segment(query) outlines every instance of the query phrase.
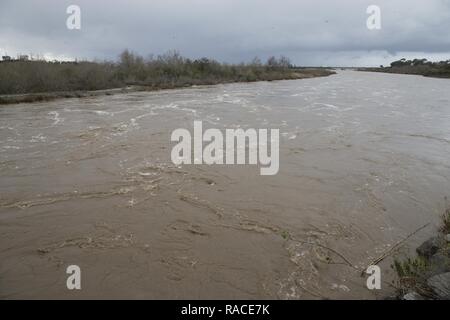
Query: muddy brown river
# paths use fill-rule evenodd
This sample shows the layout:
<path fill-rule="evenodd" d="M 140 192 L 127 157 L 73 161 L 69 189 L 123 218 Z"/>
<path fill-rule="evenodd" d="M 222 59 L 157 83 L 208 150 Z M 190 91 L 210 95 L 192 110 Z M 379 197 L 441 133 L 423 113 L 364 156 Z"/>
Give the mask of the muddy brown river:
<path fill-rule="evenodd" d="M 426 224 L 430 225 L 409 239 L 397 254 L 411 252 L 422 241 L 434 233 L 448 204 L 445 198 L 450 195 L 450 80 L 412 76 L 344 71 L 339 71 L 335 76 L 303 80 L 231 84 L 154 92 L 146 92 L 0 107 L 0 297 L 9 299 L 24 298 L 114 298 L 293 299 L 374 299 L 393 292 L 391 256 L 381 262 L 382 290 L 368 290 L 362 270 L 415 230 Z M 172 131 L 178 128 L 192 129 L 194 120 L 202 120 L 205 128 L 280 128 L 280 167 L 277 176 L 261 176 L 258 166 L 240 165 L 175 165 L 170 161 Z M 66 269 L 70 264 L 81 267 L 81 290 L 68 290 Z"/>

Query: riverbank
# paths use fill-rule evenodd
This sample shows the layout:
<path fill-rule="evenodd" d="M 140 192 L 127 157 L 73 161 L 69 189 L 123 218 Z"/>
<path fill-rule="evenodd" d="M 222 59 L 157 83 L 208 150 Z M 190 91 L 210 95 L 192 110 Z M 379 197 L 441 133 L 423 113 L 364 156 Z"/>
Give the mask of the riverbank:
<path fill-rule="evenodd" d="M 400 66 L 390 67 L 368 68 L 358 68 L 357 71 L 376 72 L 389 73 L 411 75 L 420 75 L 425 77 L 442 78 L 450 78 L 450 66 L 441 67 L 421 65 L 419 66 Z"/>
<path fill-rule="evenodd" d="M 191 59 L 183 57 L 177 52 L 171 52 L 155 57 L 151 55 L 147 58 L 126 50 L 119 55 L 118 61 L 58 61 L 28 60 L 0 61 L 0 104 L 4 104 L 45 101 L 68 97 L 82 97 L 104 95 L 133 91 L 149 91 L 205 85 L 211 85 L 227 83 L 284 80 L 308 78 L 333 74 L 335 72 L 322 68 L 303 68 L 294 66 L 289 59 L 283 56 L 278 58 L 270 57 L 264 64 L 258 57 L 247 63 L 233 64 L 222 63 L 210 58 Z"/>
<path fill-rule="evenodd" d="M 268 73 L 263 78 L 234 80 L 222 81 L 200 80 L 184 83 L 163 83 L 151 85 L 130 85 L 125 87 L 99 90 L 80 90 L 68 91 L 46 92 L 2 95 L 0 95 L 0 105 L 24 103 L 30 103 L 44 101 L 49 101 L 66 98 L 77 98 L 101 96 L 144 91 L 154 91 L 170 89 L 185 88 L 194 87 L 204 85 L 214 85 L 227 83 L 246 82 L 268 81 L 285 80 L 295 80 L 329 76 L 336 73 L 332 70 L 320 68 L 293 68 L 287 73 Z"/>
<path fill-rule="evenodd" d="M 393 267 L 398 276 L 398 290 L 396 298 L 404 300 L 446 300 L 450 299 L 450 209 L 447 209 L 443 217 L 443 222 L 438 234 L 428 239 L 419 246 L 416 250 L 417 256 L 413 258 L 409 257 L 401 260 L 394 260 Z"/>

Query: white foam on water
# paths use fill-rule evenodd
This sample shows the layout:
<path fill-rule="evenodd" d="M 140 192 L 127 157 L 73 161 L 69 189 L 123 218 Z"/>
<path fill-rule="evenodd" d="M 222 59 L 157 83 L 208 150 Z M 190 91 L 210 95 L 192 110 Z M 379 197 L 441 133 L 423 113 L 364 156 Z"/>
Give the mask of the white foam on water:
<path fill-rule="evenodd" d="M 140 119 L 150 116 L 154 116 L 159 114 L 153 111 L 152 111 L 144 114 L 142 114 L 140 115 L 135 117 L 135 119 Z"/>
<path fill-rule="evenodd" d="M 198 111 L 190 108 L 180 108 L 178 104 L 172 103 L 171 103 L 167 105 L 156 106 L 151 109 L 152 110 L 160 110 L 171 109 L 175 110 L 191 112 L 191 113 L 195 113 Z"/>
<path fill-rule="evenodd" d="M 340 110 L 340 108 L 332 104 L 322 103 L 314 103 L 314 105 L 318 105 L 321 106 L 335 110 Z"/>
<path fill-rule="evenodd" d="M 34 143 L 39 142 L 45 142 L 47 141 L 47 137 L 45 136 L 41 133 L 37 134 L 39 135 L 32 136 L 32 138 L 31 138 L 30 142 Z"/>
<path fill-rule="evenodd" d="M 111 113 L 106 111 L 98 110 L 94 110 L 92 111 L 98 115 L 105 115 L 110 116 L 114 114 Z"/>
<path fill-rule="evenodd" d="M 13 149 L 17 150 L 22 149 L 20 147 L 16 146 L 10 146 L 6 145 L 8 146 L 2 146 L 3 149 Z"/>
<path fill-rule="evenodd" d="M 54 121 L 53 122 L 52 126 L 54 126 L 60 123 L 61 122 L 65 121 L 64 120 L 63 118 L 60 118 L 60 114 L 56 111 L 52 111 L 47 114 L 53 117 L 50 119 Z"/>

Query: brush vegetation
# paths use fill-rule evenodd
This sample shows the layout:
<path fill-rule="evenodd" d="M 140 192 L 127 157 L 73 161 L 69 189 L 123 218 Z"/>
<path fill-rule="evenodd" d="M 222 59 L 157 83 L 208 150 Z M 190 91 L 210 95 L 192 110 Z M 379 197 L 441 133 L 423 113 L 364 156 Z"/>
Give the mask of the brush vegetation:
<path fill-rule="evenodd" d="M 121 52 L 118 62 L 98 62 L 82 61 L 78 62 L 40 61 L 33 60 L 27 61 L 3 61 L 0 65 L 0 95 L 13 95 L 64 92 L 63 96 L 84 95 L 76 92 L 122 88 L 128 86 L 137 86 L 146 90 L 175 88 L 196 85 L 208 85 L 222 83 L 237 82 L 266 81 L 288 79 L 296 79 L 330 75 L 334 72 L 323 69 L 310 69 L 294 67 L 287 57 L 276 58 L 271 56 L 264 64 L 257 57 L 251 63 L 233 64 L 220 63 L 212 59 L 204 58 L 193 60 L 182 56 L 176 51 L 156 56 L 143 57 L 128 50 Z M 44 95 L 28 95 L 27 100 L 44 100 L 49 99 L 62 94 Z M 9 97 L 3 97 L 0 102 L 7 103 Z M 24 102 L 29 102 L 24 98 Z"/>

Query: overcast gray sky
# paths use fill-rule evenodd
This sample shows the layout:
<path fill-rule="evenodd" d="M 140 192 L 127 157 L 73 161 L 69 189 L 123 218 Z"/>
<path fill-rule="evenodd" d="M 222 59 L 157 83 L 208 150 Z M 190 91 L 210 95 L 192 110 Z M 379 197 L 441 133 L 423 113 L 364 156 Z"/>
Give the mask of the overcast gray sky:
<path fill-rule="evenodd" d="M 0 53 L 41 55 L 50 58 L 69 59 L 73 58 L 104 59 L 116 59 L 122 49 L 128 48 L 145 56 L 150 53 L 159 54 L 171 49 L 179 50 L 183 55 L 194 58 L 205 56 L 228 62 L 250 61 L 255 55 L 265 59 L 270 55 L 287 55 L 297 65 L 329 65 L 356 66 L 385 64 L 402 57 L 423 57 L 433 60 L 450 59 L 450 0 L 314 0 L 122 0 L 0 0 Z M 73 3 L 81 8 L 81 30 L 68 30 L 66 26 L 66 8 Z M 366 27 L 367 7 L 373 4 L 381 7 L 381 30 L 370 30 Z"/>

